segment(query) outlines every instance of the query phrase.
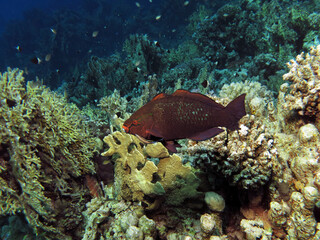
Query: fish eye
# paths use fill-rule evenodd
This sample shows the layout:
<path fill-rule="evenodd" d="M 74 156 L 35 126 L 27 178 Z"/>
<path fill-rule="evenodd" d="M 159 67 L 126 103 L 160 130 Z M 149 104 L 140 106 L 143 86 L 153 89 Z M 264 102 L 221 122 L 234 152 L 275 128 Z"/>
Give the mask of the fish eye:
<path fill-rule="evenodd" d="M 133 120 L 132 124 L 134 125 L 138 125 L 138 121 L 137 120 Z"/>

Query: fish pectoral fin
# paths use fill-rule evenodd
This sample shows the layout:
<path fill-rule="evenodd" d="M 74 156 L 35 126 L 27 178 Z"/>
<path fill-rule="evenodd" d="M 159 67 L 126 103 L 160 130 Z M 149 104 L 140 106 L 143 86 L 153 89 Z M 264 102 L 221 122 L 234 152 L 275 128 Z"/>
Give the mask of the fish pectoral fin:
<path fill-rule="evenodd" d="M 146 130 L 146 133 L 150 135 L 151 136 L 153 136 L 157 138 L 161 139 L 164 137 L 162 135 L 158 130 L 154 129 L 150 129 Z"/>
<path fill-rule="evenodd" d="M 177 147 L 181 147 L 181 145 L 175 141 L 164 141 L 163 144 L 171 153 L 176 153 L 177 151 L 176 147 L 177 149 Z"/>
<path fill-rule="evenodd" d="M 154 141 L 150 140 L 148 140 L 136 134 L 134 135 L 142 142 L 146 144 L 154 143 Z"/>
<path fill-rule="evenodd" d="M 200 132 L 192 136 L 188 137 L 190 139 L 196 141 L 203 141 L 211 138 L 215 136 L 224 131 L 224 130 L 218 127 L 214 127 L 214 128 L 209 129 L 202 132 Z"/>

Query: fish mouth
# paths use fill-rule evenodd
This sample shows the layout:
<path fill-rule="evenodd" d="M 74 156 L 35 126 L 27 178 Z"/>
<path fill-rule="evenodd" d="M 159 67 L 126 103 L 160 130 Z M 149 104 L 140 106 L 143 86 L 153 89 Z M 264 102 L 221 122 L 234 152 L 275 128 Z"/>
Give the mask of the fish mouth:
<path fill-rule="evenodd" d="M 127 134 L 129 132 L 129 128 L 128 127 L 123 125 L 122 128 Z"/>

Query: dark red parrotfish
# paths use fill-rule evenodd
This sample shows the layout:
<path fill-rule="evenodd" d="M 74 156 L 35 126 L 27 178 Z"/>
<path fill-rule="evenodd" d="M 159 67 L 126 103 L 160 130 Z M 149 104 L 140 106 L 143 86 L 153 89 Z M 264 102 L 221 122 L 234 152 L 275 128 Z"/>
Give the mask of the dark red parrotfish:
<path fill-rule="evenodd" d="M 238 129 L 238 121 L 246 114 L 244 104 L 245 94 L 240 95 L 225 107 L 206 96 L 198 93 L 194 93 L 184 90 L 178 90 L 170 95 L 163 93 L 158 94 L 149 102 L 139 109 L 124 123 L 123 128 L 127 133 L 134 134 L 144 139 L 152 141 L 160 141 L 172 152 L 176 152 L 176 147 L 181 146 L 174 140 L 186 138 L 197 141 L 207 140 L 224 131 L 219 127 L 225 127 L 231 130 Z"/>

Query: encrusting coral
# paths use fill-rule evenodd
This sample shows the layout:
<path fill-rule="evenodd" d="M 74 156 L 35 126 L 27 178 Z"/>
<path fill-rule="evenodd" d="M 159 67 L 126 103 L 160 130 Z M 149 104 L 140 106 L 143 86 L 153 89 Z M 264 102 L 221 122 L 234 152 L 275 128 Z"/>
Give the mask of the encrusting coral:
<path fill-rule="evenodd" d="M 88 190 L 84 187 L 83 174 L 91 174 L 95 172 L 94 165 L 91 159 L 94 151 L 94 141 L 81 121 L 80 110 L 74 105 L 67 104 L 64 98 L 52 92 L 47 88 L 35 82 L 24 82 L 23 72 L 18 69 L 8 69 L 8 71 L 0 75 L 0 179 L 1 186 L 0 193 L 0 216 L 23 213 L 36 234 L 44 234 L 46 238 L 73 239 L 82 220 L 81 213 L 87 200 L 90 196 Z"/>
<path fill-rule="evenodd" d="M 314 213 L 314 208 L 319 198 L 319 189 L 317 183 L 317 175 L 320 169 L 318 162 L 320 158 L 318 144 L 320 137 L 319 133 L 313 124 L 308 124 L 304 125 L 295 133 L 279 133 L 275 134 L 275 140 L 278 151 L 278 157 L 279 161 L 283 167 L 284 171 L 281 179 L 274 181 L 276 188 L 270 188 L 271 203 L 270 204 L 269 216 L 276 233 L 282 235 L 286 233 L 292 238 L 305 239 L 317 239 L 315 236 L 317 230 L 316 225 L 316 221 Z"/>
<path fill-rule="evenodd" d="M 148 209 L 155 209 L 164 201 L 170 205 L 180 205 L 186 198 L 196 198 L 200 193 L 196 191 L 200 182 L 191 167 L 183 165 L 180 157 L 176 154 L 170 155 L 165 147 L 160 143 L 150 144 L 143 148 L 143 143 L 136 137 L 129 134 L 119 132 L 115 132 L 105 137 L 104 140 L 109 149 L 101 155 L 115 159 L 115 190 L 117 194 L 126 200 L 140 201 Z M 157 166 L 154 161 L 158 162 Z M 153 161 L 147 159 L 153 159 Z"/>

